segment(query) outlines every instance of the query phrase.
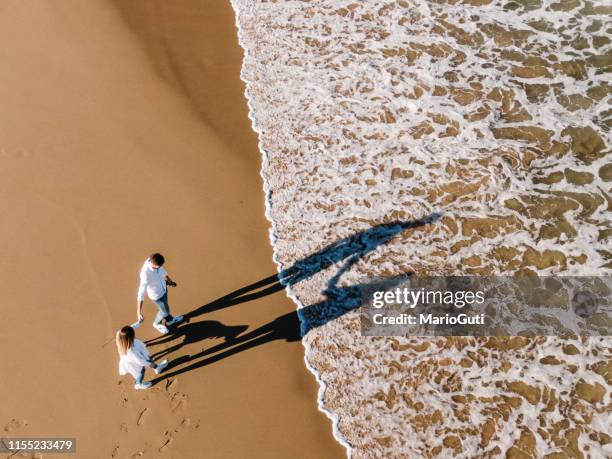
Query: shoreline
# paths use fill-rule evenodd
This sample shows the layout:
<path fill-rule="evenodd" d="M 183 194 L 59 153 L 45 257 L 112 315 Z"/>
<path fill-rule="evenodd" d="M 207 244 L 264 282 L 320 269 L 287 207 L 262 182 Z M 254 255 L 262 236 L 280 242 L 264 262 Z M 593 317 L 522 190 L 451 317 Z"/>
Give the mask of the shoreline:
<path fill-rule="evenodd" d="M 248 70 L 246 64 L 249 58 L 249 49 L 240 20 L 240 0 L 230 0 L 235 14 L 235 24 L 237 31 L 238 40 L 244 54 L 241 66 L 240 77 L 245 86 L 244 95 L 247 100 L 248 114 L 252 127 L 258 138 L 258 149 L 260 153 L 262 164 L 260 172 L 263 182 L 263 188 L 265 196 L 265 215 L 270 225 L 269 237 L 271 247 L 273 251 L 273 259 L 279 273 L 283 271 L 283 264 L 276 250 L 276 224 L 271 211 L 272 202 L 271 198 L 272 188 L 265 173 L 268 158 L 264 150 L 263 133 L 263 128 L 259 126 L 255 117 L 254 98 L 249 92 L 251 83 L 246 75 Z M 352 447 L 339 428 L 339 415 L 326 408 L 324 398 L 327 386 L 320 373 L 308 360 L 309 346 L 308 341 L 302 340 L 302 345 L 304 350 L 303 361 L 306 368 L 315 379 L 317 386 L 317 410 L 324 414 L 331 423 L 333 438 L 344 448 L 346 456 L 350 458 L 352 454 Z M 307 326 L 307 320 L 299 310 L 304 306 L 290 288 L 286 288 L 285 293 L 296 307 L 301 331 Z"/>

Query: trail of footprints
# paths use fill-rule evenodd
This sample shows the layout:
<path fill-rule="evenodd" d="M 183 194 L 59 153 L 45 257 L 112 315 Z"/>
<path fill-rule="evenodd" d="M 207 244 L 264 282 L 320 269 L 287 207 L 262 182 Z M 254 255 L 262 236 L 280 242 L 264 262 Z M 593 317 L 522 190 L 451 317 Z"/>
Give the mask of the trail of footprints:
<path fill-rule="evenodd" d="M 199 420 L 193 424 L 190 418 L 182 414 L 188 407 L 189 396 L 177 390 L 178 382 L 176 379 L 166 380 L 164 388 L 159 387 L 155 387 L 143 394 L 141 400 L 145 402 L 151 400 L 155 400 L 162 396 L 167 400 L 169 413 L 154 413 L 152 408 L 148 406 L 141 409 L 138 413 L 136 420 L 135 425 L 131 426 L 126 422 L 120 423 L 120 430 L 122 434 L 127 434 L 135 429 L 139 429 L 146 428 L 147 420 L 151 417 L 161 416 L 171 422 L 170 428 L 161 435 L 153 438 L 162 437 L 161 441 L 156 444 L 146 442 L 141 448 L 134 452 L 129 453 L 121 451 L 121 445 L 118 443 L 114 446 L 110 454 L 111 458 L 127 457 L 133 459 L 143 457 L 149 452 L 156 452 L 164 453 L 170 449 L 174 441 L 175 435 L 188 428 L 198 429 L 200 425 Z M 121 406 L 125 408 L 129 405 L 129 398 L 127 393 L 121 390 Z"/>
<path fill-rule="evenodd" d="M 148 451 L 155 451 L 163 453 L 169 450 L 173 444 L 175 435 L 189 428 L 197 429 L 201 426 L 199 420 L 193 423 L 190 417 L 185 416 L 184 412 L 188 406 L 189 396 L 177 390 L 178 382 L 175 378 L 167 381 L 163 389 L 158 387 L 152 389 L 148 392 L 143 394 L 141 400 L 145 402 L 163 397 L 167 400 L 168 413 L 154 413 L 152 408 L 147 406 L 139 411 L 135 423 L 124 422 L 120 423 L 119 427 L 121 434 L 128 434 L 136 429 L 146 428 L 147 420 L 152 416 L 161 416 L 170 422 L 170 428 L 156 438 L 162 437 L 157 444 L 146 442 L 141 449 L 130 453 L 122 450 L 119 441 L 115 444 L 110 452 L 110 458 L 137 458 L 145 456 Z M 12 418 L 1 429 L 0 435 L 10 434 L 11 436 L 27 434 L 28 420 Z M 37 459 L 44 458 L 40 453 L 32 453 L 18 452 L 3 454 L 0 459 L 14 459 L 18 458 Z M 123 390 L 124 385 L 120 382 L 120 404 L 122 408 L 128 408 L 130 400 L 127 392 Z"/>

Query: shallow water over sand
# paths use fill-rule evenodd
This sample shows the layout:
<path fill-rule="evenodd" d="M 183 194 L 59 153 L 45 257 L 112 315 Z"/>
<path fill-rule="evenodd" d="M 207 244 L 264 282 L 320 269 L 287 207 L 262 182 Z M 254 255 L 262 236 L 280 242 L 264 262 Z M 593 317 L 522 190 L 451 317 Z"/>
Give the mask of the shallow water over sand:
<path fill-rule="evenodd" d="M 612 8 L 603 2 L 568 1 L 370 1 L 262 2 L 235 0 L 243 47 L 248 51 L 243 68 L 254 124 L 260 136 L 276 259 L 283 269 L 337 241 L 386 222 L 415 220 L 439 213 L 441 220 L 409 229 L 357 256 L 341 258 L 289 288 L 300 308 L 324 304 L 374 276 L 394 276 L 408 271 L 431 274 L 610 274 L 610 180 L 610 87 Z M 562 452 L 579 457 L 577 451 L 597 457 L 608 453 L 611 341 L 605 338 L 569 342 L 553 338 L 523 339 L 381 339 L 360 337 L 358 316 L 353 312 L 329 322 L 325 318 L 304 338 L 308 363 L 321 380 L 321 407 L 337 418 L 337 437 L 351 446 L 354 457 L 454 454 L 491 456 L 521 451 L 538 456 Z"/>

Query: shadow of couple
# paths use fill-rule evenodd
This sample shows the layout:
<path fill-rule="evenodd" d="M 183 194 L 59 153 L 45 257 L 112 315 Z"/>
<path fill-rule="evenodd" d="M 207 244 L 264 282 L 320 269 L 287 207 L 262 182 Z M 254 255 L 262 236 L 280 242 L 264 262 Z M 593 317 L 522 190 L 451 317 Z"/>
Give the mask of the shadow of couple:
<path fill-rule="evenodd" d="M 148 340 L 146 345 L 174 344 L 153 354 L 153 358 L 157 359 L 178 351 L 185 345 L 196 343 L 209 338 L 223 338 L 222 342 L 192 355 L 184 355 L 172 360 L 163 374 L 151 381 L 155 384 L 161 381 L 211 364 L 243 351 L 275 340 L 298 341 L 312 329 L 323 325 L 359 307 L 362 301 L 362 291 L 364 287 L 371 287 L 373 283 L 338 287 L 341 276 L 366 255 L 382 245 L 386 244 L 405 231 L 437 222 L 442 215 L 435 213 L 422 219 L 410 221 L 396 221 L 378 225 L 340 240 L 298 261 L 291 267 L 219 298 L 184 315 L 186 321 L 175 329 L 171 334 Z M 226 308 L 231 307 L 275 293 L 310 277 L 342 261 L 342 266 L 328 281 L 323 292 L 323 301 L 285 314 L 249 332 L 247 325 L 229 326 L 213 320 L 192 321 L 197 317 Z M 402 280 L 406 275 L 397 277 Z"/>

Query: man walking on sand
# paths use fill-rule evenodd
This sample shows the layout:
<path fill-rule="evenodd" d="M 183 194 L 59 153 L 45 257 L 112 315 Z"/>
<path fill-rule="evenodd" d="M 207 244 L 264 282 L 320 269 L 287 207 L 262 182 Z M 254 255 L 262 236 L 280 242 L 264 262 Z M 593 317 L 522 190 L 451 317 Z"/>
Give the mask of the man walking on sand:
<path fill-rule="evenodd" d="M 158 312 L 154 321 L 153 325 L 160 333 L 165 334 L 169 332 L 167 327 L 179 323 L 183 320 L 183 316 L 179 316 L 173 317 L 170 313 L 170 308 L 168 302 L 168 295 L 167 286 L 171 286 L 175 287 L 177 285 L 168 275 L 163 266 L 165 259 L 160 253 L 154 253 L 145 261 L 140 271 L 140 283 L 137 295 L 137 315 L 139 323 L 143 322 L 142 308 L 145 291 L 150 299 L 157 305 Z M 161 322 L 165 320 L 165 325 Z"/>

